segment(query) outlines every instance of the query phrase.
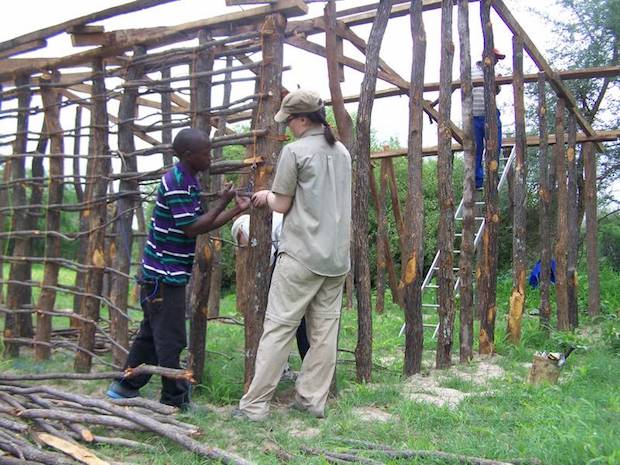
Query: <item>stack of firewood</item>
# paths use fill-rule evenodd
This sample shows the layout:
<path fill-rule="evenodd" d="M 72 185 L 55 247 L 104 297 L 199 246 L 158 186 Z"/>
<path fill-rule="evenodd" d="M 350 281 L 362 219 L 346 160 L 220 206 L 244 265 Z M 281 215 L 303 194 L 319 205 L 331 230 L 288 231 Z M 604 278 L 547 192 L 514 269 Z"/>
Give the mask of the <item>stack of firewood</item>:
<path fill-rule="evenodd" d="M 145 373 L 165 373 L 173 377 L 191 380 L 191 372 L 146 366 L 142 366 L 123 373 L 12 375 L 0 374 L 0 465 L 71 465 L 79 464 L 95 465 L 116 464 L 120 462 L 99 457 L 88 446 L 94 444 L 110 444 L 155 453 L 155 447 L 140 441 L 119 437 L 119 431 L 134 432 L 151 432 L 169 439 L 199 455 L 222 463 L 243 465 L 251 463 L 229 452 L 209 446 L 194 439 L 202 433 L 197 426 L 178 420 L 175 416 L 178 409 L 142 398 L 112 400 L 68 392 L 60 388 L 43 385 L 25 385 L 21 381 L 36 381 L 54 379 L 90 379 L 129 376 Z"/>

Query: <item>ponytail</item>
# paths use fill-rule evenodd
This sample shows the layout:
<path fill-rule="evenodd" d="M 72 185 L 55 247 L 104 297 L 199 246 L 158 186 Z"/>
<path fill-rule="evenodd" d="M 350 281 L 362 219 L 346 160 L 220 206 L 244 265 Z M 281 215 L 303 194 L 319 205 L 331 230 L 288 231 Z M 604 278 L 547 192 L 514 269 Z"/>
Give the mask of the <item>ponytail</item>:
<path fill-rule="evenodd" d="M 330 124 L 327 122 L 326 117 L 325 108 L 323 107 L 315 112 L 304 114 L 304 116 L 308 117 L 312 123 L 320 123 L 324 128 L 323 133 L 326 140 L 329 145 L 332 146 L 336 143 L 337 139 Z"/>

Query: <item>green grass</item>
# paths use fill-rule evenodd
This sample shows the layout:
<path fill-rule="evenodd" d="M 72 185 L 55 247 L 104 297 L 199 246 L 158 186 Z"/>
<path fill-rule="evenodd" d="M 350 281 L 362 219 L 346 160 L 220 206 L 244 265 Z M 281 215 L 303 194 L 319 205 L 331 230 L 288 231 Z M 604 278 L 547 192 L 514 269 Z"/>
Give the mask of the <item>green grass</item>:
<path fill-rule="evenodd" d="M 205 381 L 194 394 L 195 403 L 213 406 L 210 413 L 184 415 L 183 420 L 199 425 L 204 431 L 201 442 L 237 453 L 258 464 L 277 464 L 279 460 L 261 450 L 267 441 L 275 442 L 297 456 L 292 464 L 325 464 L 324 458 L 301 455 L 300 446 L 308 445 L 334 451 L 345 451 L 352 448 L 341 441 L 341 437 L 381 443 L 397 448 L 436 450 L 496 459 L 536 458 L 546 465 L 620 465 L 620 358 L 613 334 L 619 332 L 617 310 L 620 306 L 620 295 L 616 291 L 619 275 L 603 268 L 601 276 L 604 315 L 591 322 L 582 311 L 580 331 L 571 336 L 552 333 L 550 338 L 539 329 L 538 316 L 524 316 L 521 344 L 514 346 L 505 341 L 506 310 L 511 286 L 510 276 L 501 276 L 498 283 L 498 314 L 496 328 L 497 357 L 493 359 L 504 371 L 503 376 L 482 384 L 456 376 L 452 371 L 440 377 L 439 386 L 471 394 L 454 408 L 419 402 L 409 395 L 410 381 L 402 378 L 403 339 L 397 335 L 403 322 L 402 311 L 392 303 L 388 293 L 384 314 L 373 314 L 373 382 L 366 384 L 356 384 L 353 350 L 357 341 L 356 311 L 343 310 L 338 371 L 339 396 L 329 402 L 327 419 L 320 420 L 275 407 L 269 420 L 263 423 L 246 423 L 231 419 L 228 413 L 243 393 L 243 327 L 215 322 L 209 324 L 207 342 L 208 357 L 205 369 Z M 127 462 L 158 465 L 199 465 L 207 462 L 167 441 L 148 434 L 122 434 L 157 446 L 158 453 L 137 453 L 120 448 L 97 447 L 98 454 Z M 526 383 L 527 367 L 535 350 L 556 350 L 567 337 L 577 341 L 581 348 L 571 355 L 562 371 L 559 384 L 532 386 Z M 71 367 L 72 357 L 58 354 L 48 363 L 36 363 L 25 353 L 18 359 L 0 361 L 0 368 L 19 372 L 60 371 Z M 425 337 L 424 376 L 438 376 L 432 369 L 434 361 L 432 330 L 426 330 Z M 61 383 L 64 387 L 102 396 L 107 383 L 103 382 Z M 380 455 L 362 453 L 388 464 L 432 464 L 445 463 L 429 460 L 391 460 Z M 234 294 L 228 294 L 222 299 L 221 314 L 236 316 Z M 527 293 L 526 309 L 537 309 L 539 295 L 536 290 Z M 144 390 L 143 395 L 157 399 L 159 382 L 151 382 Z M 363 413 L 378 410 L 386 416 L 380 420 L 365 421 Z M 293 387 L 291 382 L 279 386 L 277 395 L 283 395 Z M 453 345 L 453 361 L 458 361 L 458 336 Z M 295 349 L 290 360 L 294 368 L 300 365 Z M 579 307 L 586 308 L 582 297 Z"/>

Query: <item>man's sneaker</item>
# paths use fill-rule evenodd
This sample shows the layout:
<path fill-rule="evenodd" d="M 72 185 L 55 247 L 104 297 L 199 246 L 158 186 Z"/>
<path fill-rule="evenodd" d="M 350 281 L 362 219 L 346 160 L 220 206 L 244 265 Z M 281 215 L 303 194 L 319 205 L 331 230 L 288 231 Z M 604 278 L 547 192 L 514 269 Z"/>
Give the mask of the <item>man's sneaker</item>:
<path fill-rule="evenodd" d="M 116 399 L 125 399 L 138 397 L 140 394 L 138 389 L 128 388 L 124 386 L 118 381 L 113 381 L 110 385 L 106 393 L 109 398 Z"/>

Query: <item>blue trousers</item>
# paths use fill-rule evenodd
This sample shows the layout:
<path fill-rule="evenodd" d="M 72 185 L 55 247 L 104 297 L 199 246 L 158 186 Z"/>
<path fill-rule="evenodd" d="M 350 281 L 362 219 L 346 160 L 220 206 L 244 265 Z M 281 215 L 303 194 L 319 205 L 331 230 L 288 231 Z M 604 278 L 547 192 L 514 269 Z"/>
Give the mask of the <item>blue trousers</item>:
<path fill-rule="evenodd" d="M 485 116 L 473 116 L 474 138 L 476 159 L 475 174 L 475 183 L 476 189 L 480 189 L 483 187 L 484 177 L 484 171 L 483 156 L 485 145 Z M 498 140 L 498 146 L 501 151 L 502 137 L 502 129 L 499 110 L 497 110 Z"/>

